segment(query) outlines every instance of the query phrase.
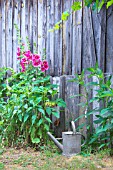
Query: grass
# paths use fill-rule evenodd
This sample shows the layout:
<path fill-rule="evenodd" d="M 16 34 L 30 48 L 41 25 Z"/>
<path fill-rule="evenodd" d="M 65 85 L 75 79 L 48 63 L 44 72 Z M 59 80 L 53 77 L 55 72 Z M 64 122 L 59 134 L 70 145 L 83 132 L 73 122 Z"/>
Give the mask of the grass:
<path fill-rule="evenodd" d="M 64 157 L 54 145 L 52 143 L 52 147 L 50 146 L 44 148 L 40 151 L 35 151 L 34 149 L 30 148 L 22 149 L 6 148 L 1 150 L 0 155 L 0 170 L 2 169 L 3 170 L 96 170 L 101 169 L 105 170 L 107 168 L 109 169 L 113 167 L 113 158 L 109 156 L 109 154 L 108 150 L 105 150 L 98 153 L 93 154 L 83 153 L 83 151 L 81 155 L 77 155 L 73 157 L 69 158 Z"/>

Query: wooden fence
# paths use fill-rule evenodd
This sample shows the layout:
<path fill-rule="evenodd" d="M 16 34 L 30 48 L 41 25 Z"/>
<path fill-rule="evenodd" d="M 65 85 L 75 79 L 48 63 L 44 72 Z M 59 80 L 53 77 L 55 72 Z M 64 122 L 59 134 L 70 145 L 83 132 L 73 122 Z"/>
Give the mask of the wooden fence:
<path fill-rule="evenodd" d="M 78 116 L 80 111 L 76 105 L 78 103 L 78 99 L 70 100 L 68 96 L 83 90 L 73 83 L 69 84 L 68 80 L 76 73 L 81 74 L 82 69 L 88 67 L 94 66 L 97 60 L 100 68 L 106 73 L 113 73 L 113 6 L 107 10 L 104 8 L 99 12 L 92 12 L 90 8 L 85 8 L 72 14 L 69 18 L 67 22 L 62 22 L 62 28 L 54 32 L 49 32 L 48 30 L 53 28 L 54 24 L 58 22 L 61 18 L 62 12 L 68 10 L 72 4 L 75 0 L 23 0 L 0 0 L 0 67 L 5 66 L 15 68 L 13 69 L 18 70 L 16 51 L 17 47 L 18 47 L 16 34 L 16 30 L 14 27 L 14 23 L 16 23 L 20 29 L 20 32 L 24 43 L 26 43 L 25 37 L 28 36 L 31 44 L 31 50 L 34 51 L 33 42 L 37 43 L 37 51 L 42 57 L 44 48 L 46 51 L 46 57 L 49 63 L 50 68 L 48 72 L 55 80 L 60 82 L 60 96 L 64 98 L 66 102 L 68 107 L 66 108 L 65 113 L 61 113 L 61 119 L 62 123 L 60 129 L 63 130 L 67 121 L 68 123 L 70 119 L 73 119 Z"/>

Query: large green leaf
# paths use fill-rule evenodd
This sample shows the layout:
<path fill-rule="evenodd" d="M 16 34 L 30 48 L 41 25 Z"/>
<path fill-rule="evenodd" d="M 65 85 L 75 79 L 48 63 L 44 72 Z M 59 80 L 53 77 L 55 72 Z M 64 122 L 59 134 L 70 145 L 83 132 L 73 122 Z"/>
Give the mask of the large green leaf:
<path fill-rule="evenodd" d="M 26 122 L 29 117 L 29 114 L 27 113 L 25 113 L 24 118 L 24 124 Z"/>

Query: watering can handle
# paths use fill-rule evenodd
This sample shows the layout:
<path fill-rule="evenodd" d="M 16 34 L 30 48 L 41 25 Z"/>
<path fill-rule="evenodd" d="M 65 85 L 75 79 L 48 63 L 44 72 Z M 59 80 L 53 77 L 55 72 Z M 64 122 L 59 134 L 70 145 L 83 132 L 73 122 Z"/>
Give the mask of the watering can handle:
<path fill-rule="evenodd" d="M 74 135 L 76 132 L 76 130 L 74 121 L 71 121 L 71 122 L 73 133 Z"/>
<path fill-rule="evenodd" d="M 73 130 L 73 134 L 76 134 L 76 130 L 74 121 L 71 121 L 72 129 Z M 84 139 L 84 143 L 80 146 L 84 146 L 86 144 L 86 140 L 85 136 L 81 134 L 81 135 Z"/>
<path fill-rule="evenodd" d="M 86 140 L 85 136 L 81 134 L 81 135 L 84 139 L 84 143 L 80 146 L 84 146 L 86 144 Z"/>

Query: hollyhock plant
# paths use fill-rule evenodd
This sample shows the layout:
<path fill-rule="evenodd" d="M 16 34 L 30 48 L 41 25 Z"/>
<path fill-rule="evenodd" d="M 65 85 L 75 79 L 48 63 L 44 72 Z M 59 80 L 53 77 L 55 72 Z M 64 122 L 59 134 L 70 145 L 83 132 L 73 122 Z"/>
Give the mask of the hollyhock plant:
<path fill-rule="evenodd" d="M 27 60 L 32 61 L 32 54 L 30 50 L 29 50 L 25 52 L 24 55 L 25 57 L 26 55 Z"/>
<path fill-rule="evenodd" d="M 18 58 L 16 59 L 20 59 L 20 57 L 21 51 L 19 47 L 17 49 L 17 54 Z"/>

